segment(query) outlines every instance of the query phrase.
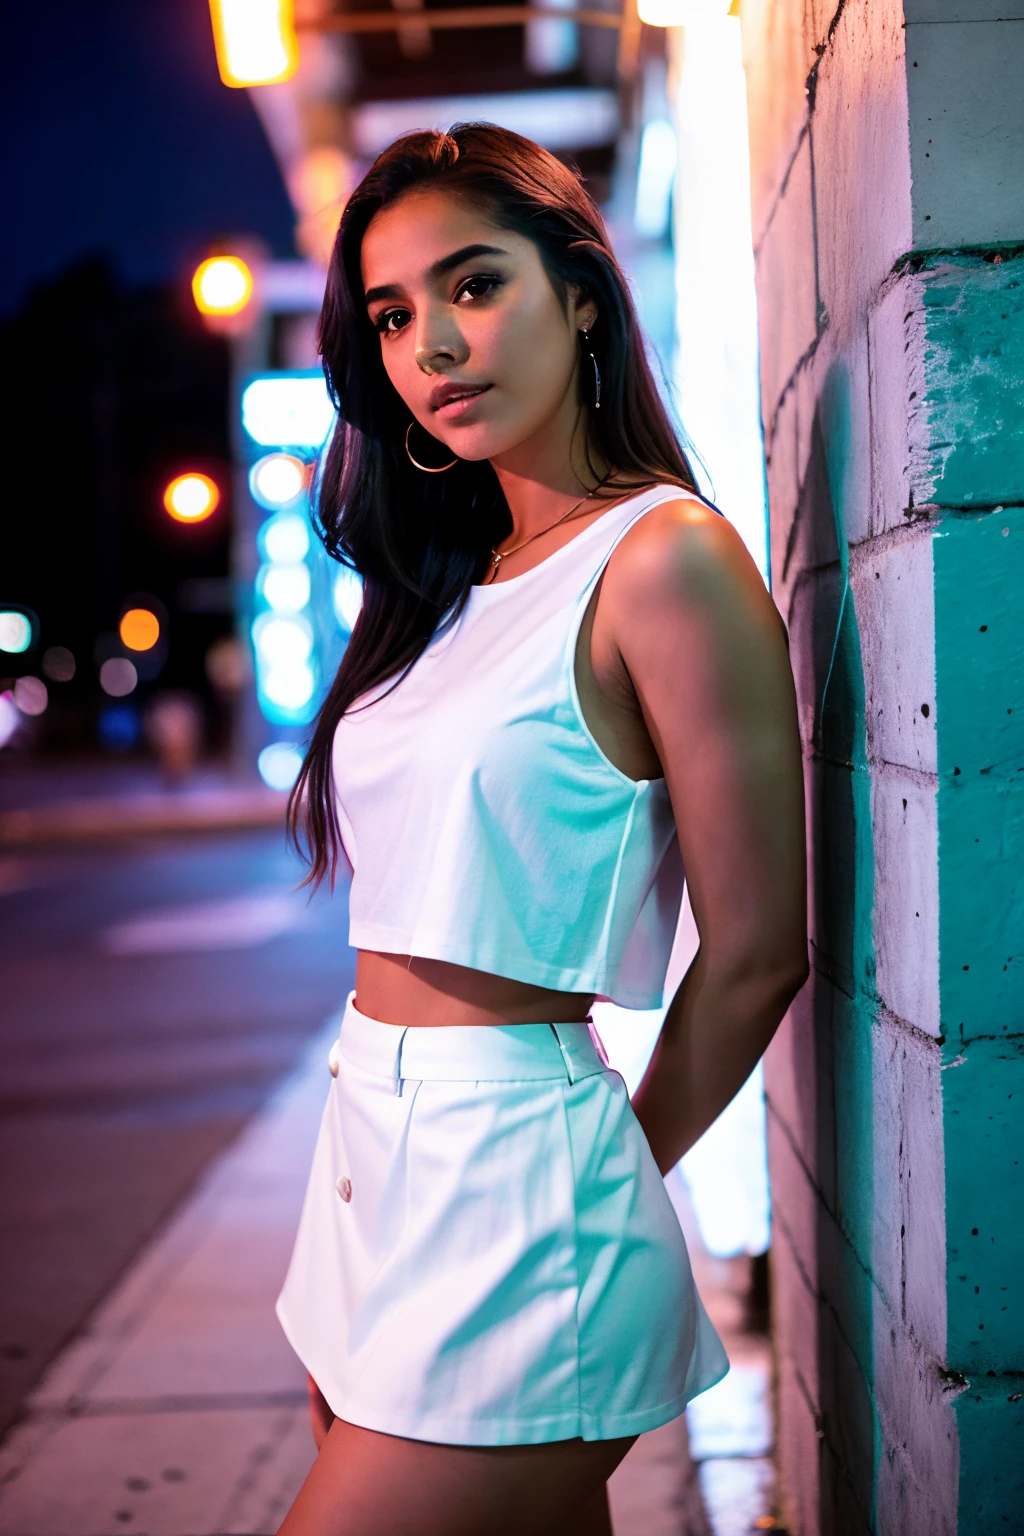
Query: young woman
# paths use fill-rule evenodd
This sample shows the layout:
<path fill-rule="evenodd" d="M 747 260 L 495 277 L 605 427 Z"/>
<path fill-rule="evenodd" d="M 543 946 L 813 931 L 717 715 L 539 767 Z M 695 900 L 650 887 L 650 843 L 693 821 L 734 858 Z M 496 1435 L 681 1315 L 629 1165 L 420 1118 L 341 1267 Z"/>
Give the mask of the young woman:
<path fill-rule="evenodd" d="M 306 839 L 314 882 L 351 865 L 350 940 L 359 954 L 292 1264 L 278 1306 L 283 1327 L 309 1372 L 318 1458 L 281 1530 L 282 1536 L 596 1536 L 610 1531 L 604 1483 L 638 1434 L 671 1419 L 728 1369 L 723 1350 L 701 1306 L 662 1177 L 718 1115 L 751 1072 L 806 972 L 801 754 L 783 629 L 762 582 L 730 524 L 702 502 L 651 378 L 630 296 L 598 212 L 575 175 L 533 143 L 493 126 L 471 125 L 403 137 L 381 156 L 345 207 L 320 322 L 324 366 L 340 417 L 322 472 L 318 509 L 326 548 L 362 574 L 363 609 L 320 717 L 292 803 L 292 828 Z M 596 995 L 639 1009 L 660 1005 L 685 866 L 701 949 L 669 1008 L 655 1056 L 632 1104 L 587 1024 Z"/>

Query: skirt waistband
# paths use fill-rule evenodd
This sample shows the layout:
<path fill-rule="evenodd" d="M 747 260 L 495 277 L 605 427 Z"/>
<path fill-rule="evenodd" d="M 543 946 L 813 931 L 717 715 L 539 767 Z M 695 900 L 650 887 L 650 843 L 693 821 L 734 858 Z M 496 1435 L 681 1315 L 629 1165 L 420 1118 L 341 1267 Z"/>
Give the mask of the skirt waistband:
<path fill-rule="evenodd" d="M 570 1084 L 608 1069 L 601 1044 L 588 1023 L 541 1023 L 514 1025 L 403 1027 L 377 1021 L 355 1009 L 353 992 L 347 1001 L 338 1038 L 331 1050 L 331 1071 L 337 1076 L 339 1056 L 366 1072 L 391 1080 L 400 1095 L 402 1080 L 493 1081 L 567 1080 Z"/>

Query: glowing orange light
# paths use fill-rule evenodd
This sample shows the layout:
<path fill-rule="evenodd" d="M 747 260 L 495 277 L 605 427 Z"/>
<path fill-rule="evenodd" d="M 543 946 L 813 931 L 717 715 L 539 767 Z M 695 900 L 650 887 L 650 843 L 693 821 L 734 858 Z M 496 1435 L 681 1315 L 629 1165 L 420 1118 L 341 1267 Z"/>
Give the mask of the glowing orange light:
<path fill-rule="evenodd" d="M 254 284 L 252 271 L 246 262 L 239 257 L 231 255 L 218 255 L 206 259 L 197 268 L 192 279 L 192 291 L 195 303 L 201 314 L 213 316 L 233 316 L 244 310 L 252 297 Z"/>
<path fill-rule="evenodd" d="M 165 490 L 163 499 L 165 508 L 172 518 L 180 522 L 191 523 L 202 521 L 214 512 L 220 501 L 220 491 L 215 482 L 206 475 L 195 471 L 178 476 L 169 483 Z"/>
<path fill-rule="evenodd" d="M 294 21 L 294 0 L 209 0 L 218 66 L 222 81 L 233 88 L 280 82 L 289 79 L 295 72 L 298 62 L 298 47 Z"/>
<path fill-rule="evenodd" d="M 160 625 L 157 616 L 146 608 L 133 608 L 126 611 L 120 620 L 119 633 L 122 643 L 129 649 L 140 652 L 150 650 L 156 644 L 160 634 Z"/>

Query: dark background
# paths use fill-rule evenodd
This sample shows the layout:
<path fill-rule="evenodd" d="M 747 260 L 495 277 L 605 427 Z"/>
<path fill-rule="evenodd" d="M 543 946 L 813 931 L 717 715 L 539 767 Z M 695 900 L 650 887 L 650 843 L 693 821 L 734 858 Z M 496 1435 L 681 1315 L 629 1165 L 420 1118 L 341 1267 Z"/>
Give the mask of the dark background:
<path fill-rule="evenodd" d="M 218 79 L 206 0 L 55 0 L 55 4 L 6 8 L 5 43 L 18 68 L 9 72 L 0 107 L 6 153 L 0 166 L 0 195 L 9 237 L 0 244 L 0 366 L 5 384 L 8 458 L 0 486 L 0 601 L 28 605 L 40 618 L 40 649 L 61 644 L 75 654 L 78 672 L 71 683 L 49 683 L 50 706 L 35 726 L 34 747 L 46 751 L 93 751 L 101 712 L 112 707 L 96 684 L 96 644 L 114 633 L 123 604 L 137 593 L 158 597 L 169 616 L 167 658 L 159 677 L 145 680 L 124 709 L 139 712 L 152 689 L 184 689 L 203 700 L 216 746 L 216 712 L 203 667 L 209 643 L 232 628 L 230 601 L 195 602 L 195 580 L 227 581 L 230 525 L 229 360 L 225 342 L 205 332 L 190 300 L 189 279 L 195 264 L 215 241 L 241 233 L 259 238 L 273 256 L 292 256 L 292 208 L 247 92 L 226 90 Z M 193 467 L 212 474 L 226 495 L 209 523 L 183 527 L 163 511 L 162 491 L 172 475 Z"/>

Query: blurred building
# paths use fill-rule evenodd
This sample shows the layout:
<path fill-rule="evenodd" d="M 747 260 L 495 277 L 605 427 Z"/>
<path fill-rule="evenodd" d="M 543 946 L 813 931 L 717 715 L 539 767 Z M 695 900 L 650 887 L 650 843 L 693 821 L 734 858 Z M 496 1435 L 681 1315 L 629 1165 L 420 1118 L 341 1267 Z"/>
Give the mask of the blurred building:
<path fill-rule="evenodd" d="M 18 62 L 0 101 L 5 145 L 0 182 L 9 237 L 0 251 L 0 352 L 4 373 L 8 456 L 0 569 L 0 606 L 32 610 L 34 627 L 26 650 L 0 650 L 0 736 L 8 756 L 142 753 L 148 707 L 163 694 L 192 701 L 206 751 L 228 751 L 232 716 L 223 643 L 233 636 L 230 354 L 226 341 L 204 331 L 188 291 L 191 268 L 213 241 L 244 234 L 272 257 L 293 254 L 291 205 L 257 117 L 245 93 L 226 91 L 217 73 L 206 0 L 165 0 L 141 7 L 128 0 L 106 0 L 91 6 L 56 0 L 46 8 L 15 6 L 5 18 L 8 47 Z M 163 506 L 169 480 L 190 469 L 209 473 L 223 494 L 209 520 L 175 521 Z M 141 653 L 125 646 L 119 630 L 125 613 L 142 602 L 161 620 L 160 640 Z"/>

